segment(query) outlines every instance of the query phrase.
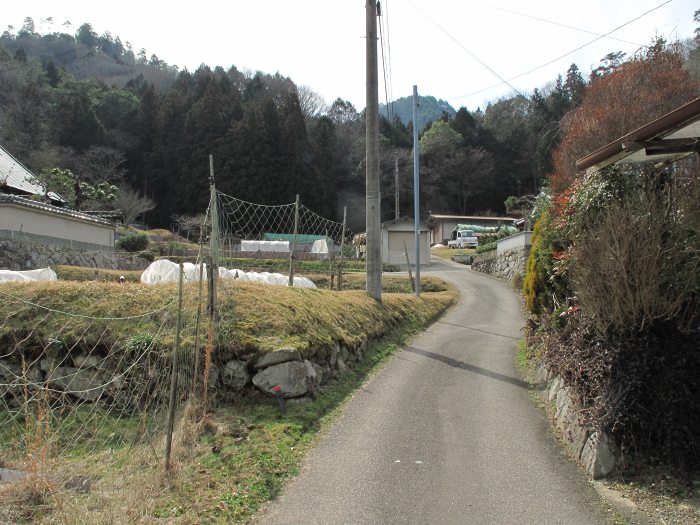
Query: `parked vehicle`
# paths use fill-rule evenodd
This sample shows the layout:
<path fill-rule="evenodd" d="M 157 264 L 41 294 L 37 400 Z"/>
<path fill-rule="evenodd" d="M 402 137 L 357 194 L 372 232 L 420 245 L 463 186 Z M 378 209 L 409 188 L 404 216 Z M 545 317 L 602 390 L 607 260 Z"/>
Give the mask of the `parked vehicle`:
<path fill-rule="evenodd" d="M 478 247 L 478 238 L 473 230 L 455 230 L 453 233 L 453 238 L 448 241 L 448 247 L 452 249 L 473 248 Z"/>

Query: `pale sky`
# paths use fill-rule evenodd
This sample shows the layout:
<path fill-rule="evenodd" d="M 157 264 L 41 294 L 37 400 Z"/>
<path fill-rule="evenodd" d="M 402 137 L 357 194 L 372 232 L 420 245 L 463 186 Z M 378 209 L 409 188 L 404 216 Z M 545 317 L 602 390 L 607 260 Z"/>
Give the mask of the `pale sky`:
<path fill-rule="evenodd" d="M 420 94 L 447 100 L 454 107 L 483 108 L 486 101 L 509 95 L 513 89 L 497 78 L 509 80 L 549 62 L 554 63 L 511 81 L 510 85 L 526 94 L 564 73 L 574 61 L 585 76 L 611 50 L 632 53 L 657 35 L 683 40 L 693 36 L 693 14 L 700 6 L 695 0 L 382 0 L 385 54 L 391 56 L 387 90 L 389 100 L 411 95 L 414 83 Z M 25 17 L 33 17 L 38 32 L 61 31 L 74 33 L 82 23 L 89 22 L 99 35 L 107 31 L 131 43 L 136 53 L 142 48 L 171 64 L 194 71 L 201 63 L 269 73 L 278 72 L 319 93 L 329 104 L 338 97 L 349 100 L 361 111 L 365 106 L 365 0 L 337 0 L 199 1 L 121 0 L 117 2 L 98 2 L 94 0 L 5 0 L 2 4 L 0 32 L 10 25 L 19 30 Z M 625 26 L 567 56 L 561 57 L 628 22 Z M 386 100 L 380 56 L 380 103 Z M 71 31 L 65 31 L 64 21 L 72 22 Z M 43 19 L 53 18 L 53 28 Z"/>

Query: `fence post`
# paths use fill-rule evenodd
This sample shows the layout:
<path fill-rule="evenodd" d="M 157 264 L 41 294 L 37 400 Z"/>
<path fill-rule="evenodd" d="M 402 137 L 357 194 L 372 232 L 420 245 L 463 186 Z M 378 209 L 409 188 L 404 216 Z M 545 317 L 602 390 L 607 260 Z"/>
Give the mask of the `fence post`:
<path fill-rule="evenodd" d="M 176 328 L 176 335 L 175 346 L 172 357 L 171 376 L 171 383 L 169 404 L 167 426 L 167 432 L 165 458 L 165 472 L 168 473 L 170 469 L 170 464 L 175 411 L 178 376 L 178 363 L 180 344 L 182 308 L 183 284 L 183 276 L 184 272 L 183 263 L 179 262 L 178 301 Z"/>
<path fill-rule="evenodd" d="M 203 281 L 204 261 L 202 257 L 202 250 L 200 245 L 200 254 L 198 259 L 200 267 L 198 290 L 198 301 L 195 332 L 195 340 L 194 359 L 195 357 L 192 386 L 192 395 L 195 396 L 199 372 L 200 360 L 200 328 L 202 309 Z"/>
<path fill-rule="evenodd" d="M 412 292 L 415 292 L 415 284 L 413 279 L 409 257 L 405 241 L 403 241 L 404 250 L 404 254 L 406 259 L 407 268 L 409 279 L 410 284 Z"/>
<path fill-rule="evenodd" d="M 201 354 L 200 349 L 200 328 L 202 312 L 203 282 L 203 274 L 205 265 L 204 260 L 204 234 L 206 226 L 207 218 L 205 215 L 200 231 L 199 249 L 198 260 L 200 267 L 199 277 L 198 302 L 195 332 L 195 357 L 193 377 L 192 388 L 192 395 L 196 396 Z"/>
<path fill-rule="evenodd" d="M 299 196 L 297 193 L 295 204 L 294 229 L 292 241 L 290 248 L 290 258 L 289 281 L 289 286 L 292 287 L 293 286 L 294 272 L 294 268 L 295 250 L 297 242 L 298 229 L 299 217 Z"/>
<path fill-rule="evenodd" d="M 209 295 L 208 306 L 209 310 L 208 337 L 208 343 L 205 351 L 203 399 L 205 408 L 207 404 L 208 386 L 208 378 L 211 367 L 211 356 L 213 352 L 216 331 L 217 309 L 217 286 L 220 236 L 218 211 L 217 202 L 217 196 L 214 179 L 213 155 L 210 155 L 210 202 L 211 218 L 210 249 L 208 275 L 208 287 Z"/>
<path fill-rule="evenodd" d="M 346 222 L 346 213 L 348 207 L 344 206 L 343 217 L 343 222 L 342 226 L 341 239 L 340 260 L 338 266 L 338 291 L 342 291 L 342 269 L 344 253 L 345 236 Z"/>

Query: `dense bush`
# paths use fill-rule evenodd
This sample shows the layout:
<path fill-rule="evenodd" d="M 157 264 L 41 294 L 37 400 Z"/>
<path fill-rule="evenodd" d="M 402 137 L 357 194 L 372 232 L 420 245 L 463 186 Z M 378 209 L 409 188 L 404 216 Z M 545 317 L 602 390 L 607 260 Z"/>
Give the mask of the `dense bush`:
<path fill-rule="evenodd" d="M 117 241 L 117 246 L 120 248 L 130 252 L 135 252 L 145 250 L 149 243 L 149 240 L 147 235 L 143 233 L 131 232 Z"/>
<path fill-rule="evenodd" d="M 690 469 L 700 466 L 700 328 L 700 213 L 700 184 L 695 165 L 667 170 L 611 167 L 579 180 L 567 194 L 555 198 L 536 226 L 524 289 L 528 308 L 537 315 L 538 331 L 529 334 L 532 342 L 541 346 L 546 363 L 572 387 L 590 428 L 609 429 L 628 458 L 657 459 Z"/>
<path fill-rule="evenodd" d="M 497 242 L 492 242 L 481 245 L 479 245 L 476 249 L 476 253 L 482 253 L 495 250 L 497 249 Z"/>

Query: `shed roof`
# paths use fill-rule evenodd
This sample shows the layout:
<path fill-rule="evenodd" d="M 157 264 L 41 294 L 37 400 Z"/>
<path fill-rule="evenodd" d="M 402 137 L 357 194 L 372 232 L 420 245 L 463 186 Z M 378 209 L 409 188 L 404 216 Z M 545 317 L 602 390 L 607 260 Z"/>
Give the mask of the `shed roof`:
<path fill-rule="evenodd" d="M 29 194 L 44 194 L 43 188 L 39 185 L 31 182 L 31 180 L 34 176 L 23 164 L 16 159 L 6 150 L 0 145 L 0 186 L 5 186 Z"/>
<path fill-rule="evenodd" d="M 430 214 L 429 218 L 440 220 L 458 220 L 459 222 L 463 222 L 477 220 L 482 220 L 498 222 L 509 221 L 513 221 L 517 219 L 513 217 L 505 217 L 483 216 L 466 216 L 460 215 L 438 214 Z"/>
<path fill-rule="evenodd" d="M 44 187 L 31 181 L 36 177 L 32 172 L 0 145 L 0 187 L 4 186 L 16 192 L 32 195 L 44 195 Z M 65 200 L 59 195 L 54 192 L 48 192 L 49 199 L 57 203 L 65 203 Z"/>
<path fill-rule="evenodd" d="M 389 226 L 401 223 L 408 222 L 414 223 L 415 219 L 409 216 L 404 216 L 397 219 L 390 220 L 385 222 L 381 224 L 382 229 L 389 227 Z M 420 221 L 420 228 L 424 230 L 429 230 L 428 226 L 424 221 Z"/>
<path fill-rule="evenodd" d="M 46 212 L 53 214 L 72 218 L 80 221 L 94 224 L 100 226 L 114 228 L 114 224 L 106 220 L 69 209 L 63 208 L 17 196 L 0 193 L 0 204 L 9 204 Z"/>
<path fill-rule="evenodd" d="M 700 97 L 606 145 L 576 162 L 576 166 L 580 171 L 595 167 L 600 168 L 617 163 L 637 163 L 653 161 L 658 162 L 673 162 L 700 150 Z"/>

